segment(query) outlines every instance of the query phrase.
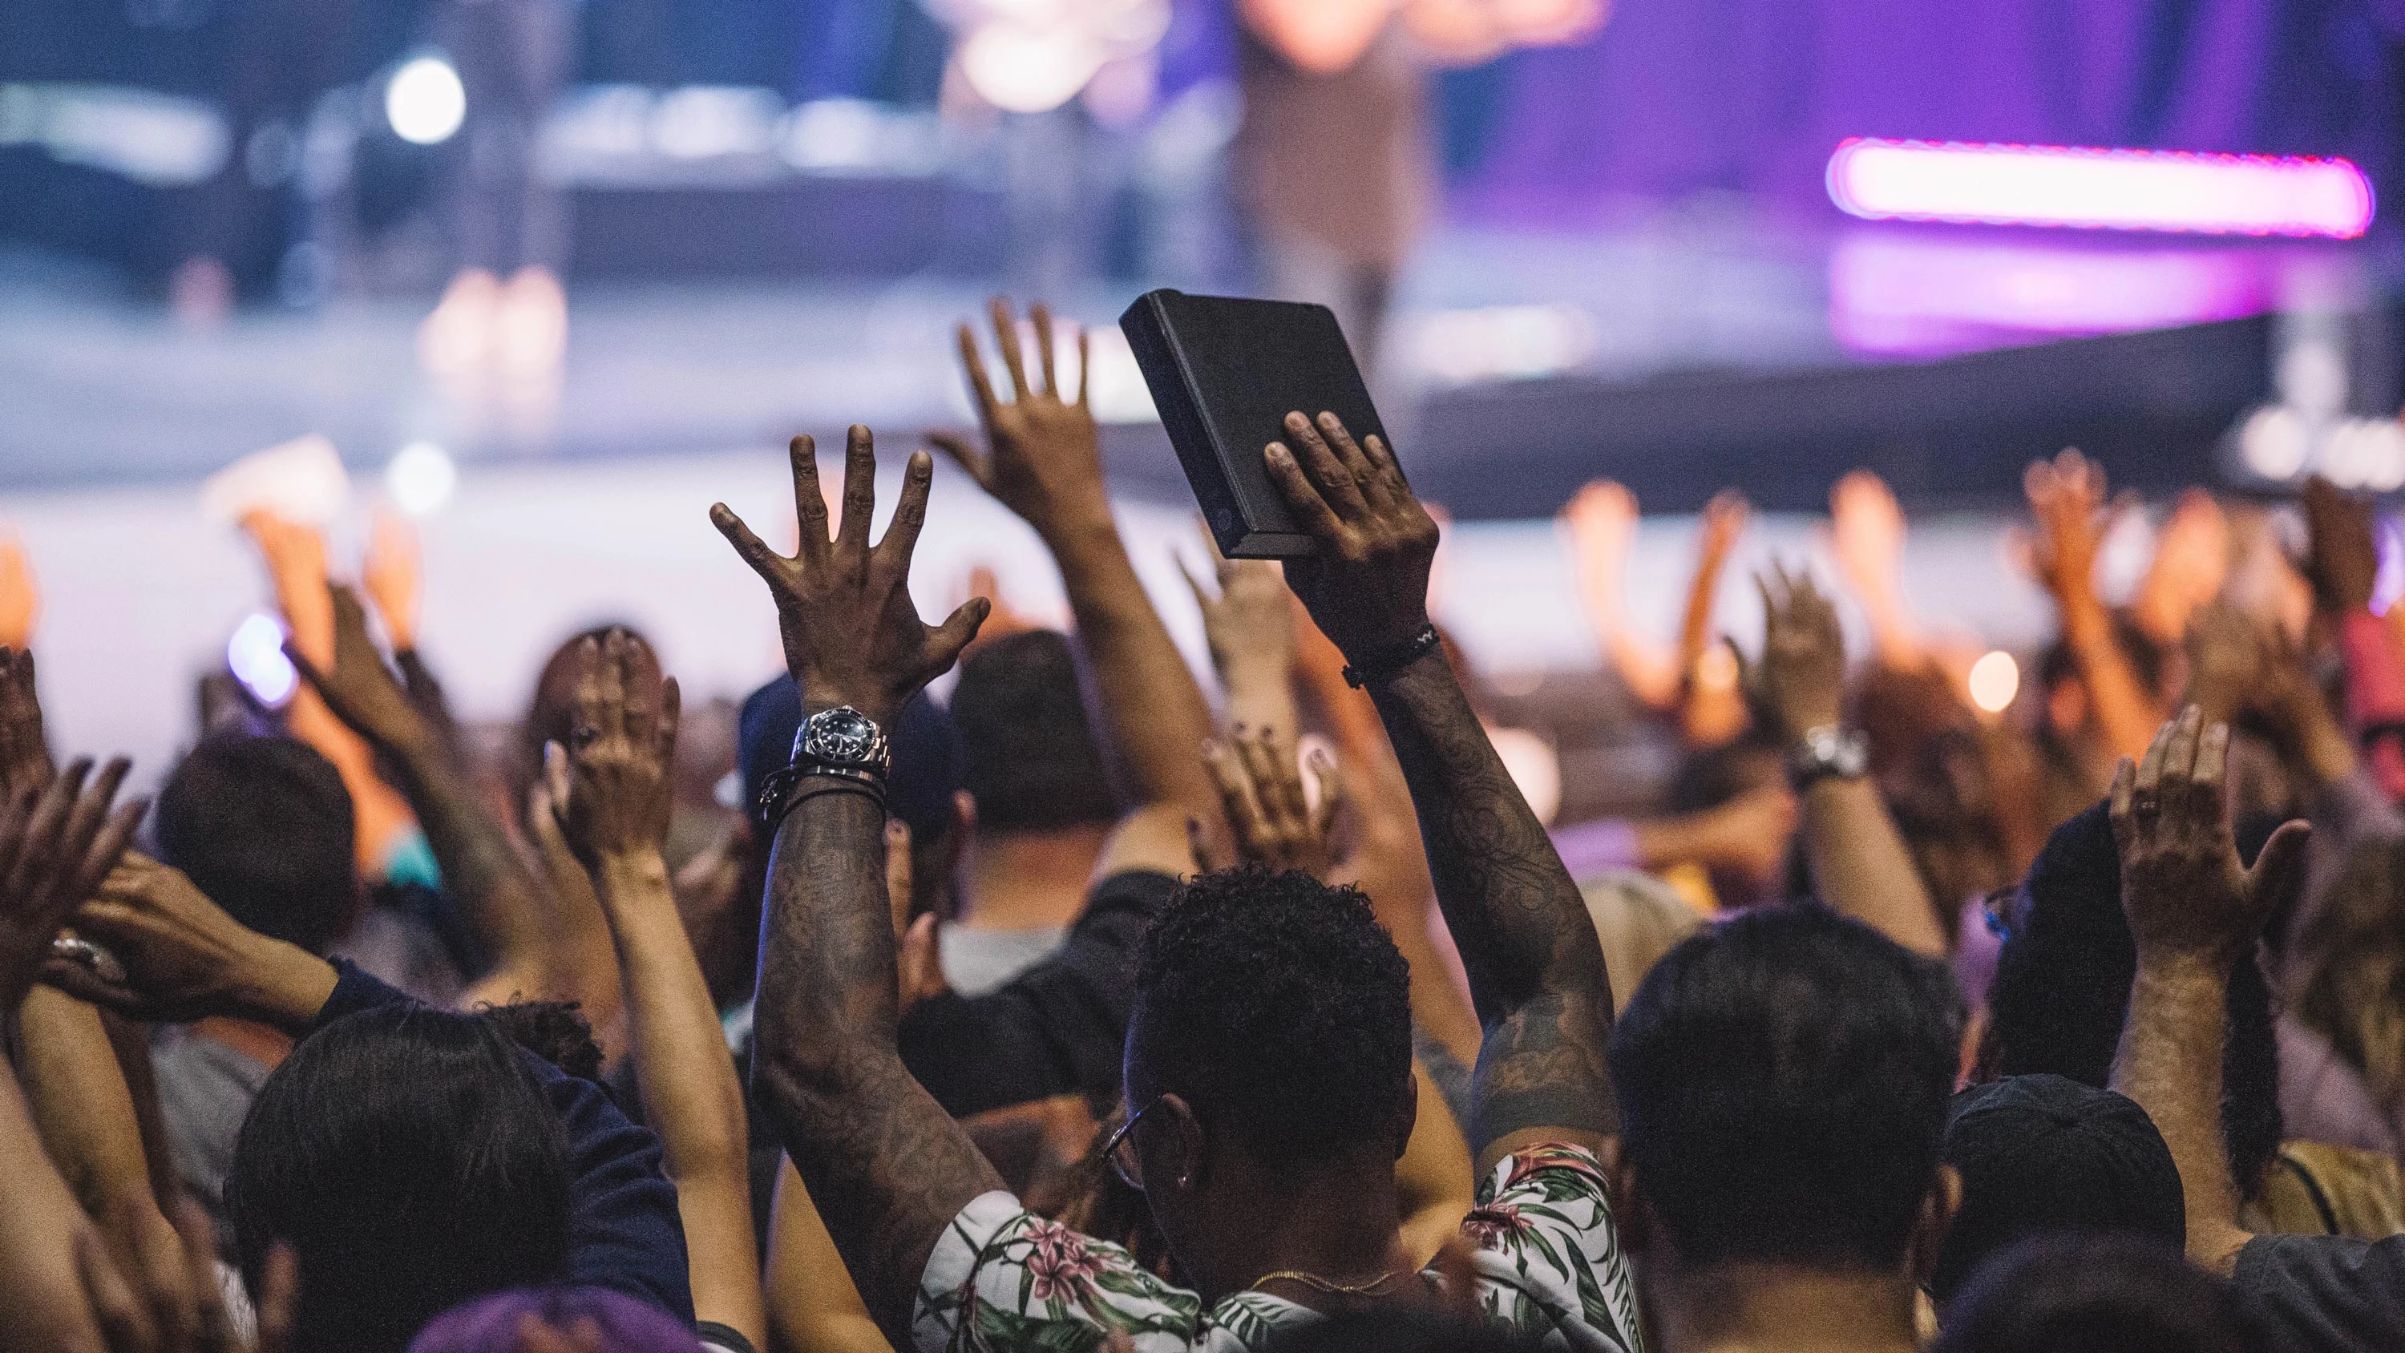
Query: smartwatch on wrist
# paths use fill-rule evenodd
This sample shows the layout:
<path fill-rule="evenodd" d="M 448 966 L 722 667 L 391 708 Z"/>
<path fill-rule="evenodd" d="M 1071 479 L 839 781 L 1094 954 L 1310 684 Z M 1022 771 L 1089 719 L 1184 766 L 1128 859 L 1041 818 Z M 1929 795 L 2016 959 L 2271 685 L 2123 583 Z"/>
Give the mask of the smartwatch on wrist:
<path fill-rule="evenodd" d="M 1861 778 L 1868 770 L 1868 739 L 1864 733 L 1832 724 L 1807 729 L 1790 752 L 1788 768 L 1791 784 L 1800 792 L 1825 779 L 1853 780 Z"/>

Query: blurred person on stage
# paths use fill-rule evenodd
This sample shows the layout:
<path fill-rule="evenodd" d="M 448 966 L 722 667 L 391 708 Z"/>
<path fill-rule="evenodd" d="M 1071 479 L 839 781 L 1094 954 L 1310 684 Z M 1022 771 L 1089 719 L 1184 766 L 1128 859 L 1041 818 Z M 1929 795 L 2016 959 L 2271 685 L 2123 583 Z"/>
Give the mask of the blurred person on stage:
<path fill-rule="evenodd" d="M 465 116 L 453 163 L 451 232 L 458 268 L 420 332 L 421 362 L 436 375 L 456 376 L 487 370 L 538 375 L 557 371 L 564 354 L 567 316 L 559 272 L 566 255 L 567 210 L 563 195 L 542 179 L 540 149 L 546 116 L 571 73 L 579 5 L 573 0 L 445 0 L 436 8 L 435 33 L 455 65 L 466 96 Z"/>
<path fill-rule="evenodd" d="M 1426 72 L 1434 65 L 1480 63 L 1517 46 L 1565 42 L 1592 32 L 1608 13 L 1604 0 L 1235 0 L 1239 29 L 1238 69 L 1244 109 L 1230 161 L 1235 198 L 1254 240 L 1260 288 L 1273 297 L 1324 304 L 1334 311 L 1365 372 L 1375 375 L 1395 282 L 1438 203 Z"/>

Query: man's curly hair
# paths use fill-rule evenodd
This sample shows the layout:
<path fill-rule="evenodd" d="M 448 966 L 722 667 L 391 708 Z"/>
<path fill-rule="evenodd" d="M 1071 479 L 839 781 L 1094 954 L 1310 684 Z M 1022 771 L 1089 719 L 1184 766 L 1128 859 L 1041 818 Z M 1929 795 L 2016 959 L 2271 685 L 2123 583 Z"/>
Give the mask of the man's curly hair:
<path fill-rule="evenodd" d="M 1307 874 L 1248 868 L 1198 876 L 1186 882 L 1147 934 L 1139 952 L 1129 1048 L 1146 1083 L 1129 1085 L 1131 1094 L 1179 1093 L 1210 1128 L 1229 1130 L 1249 1154 L 1270 1162 L 1326 1159 L 1384 1135 L 1398 1147 L 1408 1131 L 1412 1056 L 1407 964 L 1359 889 L 1326 885 Z"/>

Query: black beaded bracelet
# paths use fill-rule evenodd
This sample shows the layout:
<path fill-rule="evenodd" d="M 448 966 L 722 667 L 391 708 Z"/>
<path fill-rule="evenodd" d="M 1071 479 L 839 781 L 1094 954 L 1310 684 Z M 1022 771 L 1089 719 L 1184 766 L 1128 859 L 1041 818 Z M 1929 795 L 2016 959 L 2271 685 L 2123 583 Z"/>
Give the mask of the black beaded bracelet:
<path fill-rule="evenodd" d="M 1391 677 L 1441 646 L 1441 636 L 1432 623 L 1411 638 L 1379 654 L 1360 666 L 1347 665 L 1341 674 L 1350 687 L 1358 689 L 1370 682 Z"/>

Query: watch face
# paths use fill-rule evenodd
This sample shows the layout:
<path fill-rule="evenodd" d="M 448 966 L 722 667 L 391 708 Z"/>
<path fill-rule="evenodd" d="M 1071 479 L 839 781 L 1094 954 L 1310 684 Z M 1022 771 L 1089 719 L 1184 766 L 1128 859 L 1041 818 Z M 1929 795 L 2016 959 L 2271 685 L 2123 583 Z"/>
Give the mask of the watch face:
<path fill-rule="evenodd" d="M 821 759 L 841 764 L 858 764 L 872 761 L 878 729 L 864 716 L 848 708 L 839 708 L 821 714 L 811 721 L 808 745 L 810 752 Z"/>

